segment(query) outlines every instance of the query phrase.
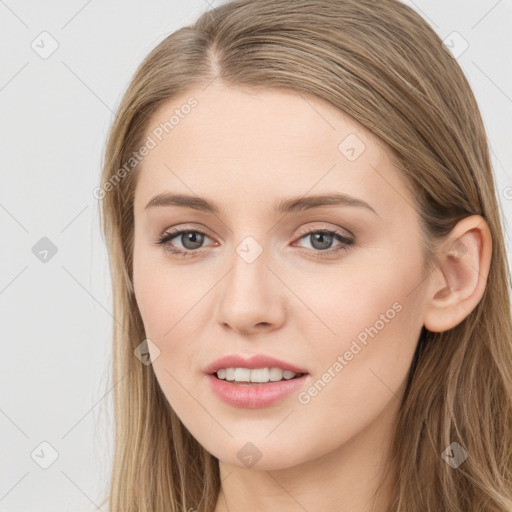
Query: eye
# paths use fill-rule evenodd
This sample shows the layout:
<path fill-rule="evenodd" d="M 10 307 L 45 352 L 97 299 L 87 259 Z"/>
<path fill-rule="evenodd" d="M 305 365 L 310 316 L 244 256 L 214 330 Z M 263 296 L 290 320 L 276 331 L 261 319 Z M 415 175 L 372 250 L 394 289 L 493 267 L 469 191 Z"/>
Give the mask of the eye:
<path fill-rule="evenodd" d="M 200 252 L 202 244 L 206 238 L 210 238 L 203 232 L 195 229 L 178 229 L 171 232 L 166 232 L 158 239 L 156 243 L 165 247 L 165 249 L 174 254 L 185 257 L 194 255 L 193 252 Z M 170 241 L 176 238 L 181 242 L 182 248 L 173 246 Z"/>
<path fill-rule="evenodd" d="M 171 253 L 181 257 L 188 257 L 195 256 L 201 253 L 205 239 L 210 239 L 210 237 L 200 230 L 183 228 L 167 232 L 157 239 L 156 243 L 162 246 Z M 303 232 L 298 240 L 309 239 L 311 244 L 311 248 L 306 248 L 308 253 L 319 257 L 330 256 L 339 252 L 349 250 L 354 241 L 335 230 L 334 229 L 315 229 Z M 177 239 L 182 246 L 177 248 L 171 240 Z M 334 241 L 338 241 L 337 245 L 332 246 Z"/>
<path fill-rule="evenodd" d="M 314 229 L 303 233 L 299 240 L 305 239 L 310 241 L 312 249 L 308 249 L 308 252 L 312 253 L 316 256 L 328 256 L 343 251 L 347 251 L 354 242 L 354 241 L 335 230 L 329 229 Z M 332 248 L 333 241 L 337 241 L 339 243 Z"/>

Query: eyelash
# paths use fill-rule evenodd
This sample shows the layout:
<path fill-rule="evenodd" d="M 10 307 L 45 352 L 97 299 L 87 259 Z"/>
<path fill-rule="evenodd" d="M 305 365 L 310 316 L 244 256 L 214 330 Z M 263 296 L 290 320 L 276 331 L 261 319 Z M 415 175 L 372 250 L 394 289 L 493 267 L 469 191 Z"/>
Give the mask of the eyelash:
<path fill-rule="evenodd" d="M 319 233 L 330 235 L 341 243 L 336 248 L 323 251 L 312 249 L 305 249 L 310 254 L 321 257 L 327 257 L 337 253 L 339 253 L 350 250 L 351 246 L 353 245 L 354 241 L 340 234 L 338 231 L 325 228 L 312 230 L 302 233 L 298 240 L 299 240 L 309 235 Z M 164 246 L 165 249 L 171 253 L 180 257 L 193 257 L 200 254 L 202 248 L 194 250 L 182 250 L 170 245 L 170 241 L 180 235 L 186 233 L 197 233 L 209 238 L 210 238 L 207 234 L 202 231 L 195 229 L 178 229 L 169 233 L 165 233 L 157 239 L 156 244 Z"/>

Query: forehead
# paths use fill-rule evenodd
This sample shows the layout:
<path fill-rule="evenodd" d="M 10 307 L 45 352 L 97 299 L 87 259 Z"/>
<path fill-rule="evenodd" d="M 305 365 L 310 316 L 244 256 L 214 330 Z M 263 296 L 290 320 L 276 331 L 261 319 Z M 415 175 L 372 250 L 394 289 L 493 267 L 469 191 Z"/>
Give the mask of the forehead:
<path fill-rule="evenodd" d="M 279 197 L 336 191 L 364 195 L 389 204 L 407 194 L 400 176 L 393 166 L 384 143 L 352 118 L 325 102 L 314 97 L 286 90 L 228 87 L 214 83 L 204 89 L 196 88 L 167 102 L 155 113 L 148 125 L 145 136 L 153 140 L 154 146 L 139 164 L 135 203 L 135 209 L 143 209 L 151 195 L 166 190 L 228 199 L 235 194 L 243 194 L 246 201 L 257 203 L 267 197 Z"/>

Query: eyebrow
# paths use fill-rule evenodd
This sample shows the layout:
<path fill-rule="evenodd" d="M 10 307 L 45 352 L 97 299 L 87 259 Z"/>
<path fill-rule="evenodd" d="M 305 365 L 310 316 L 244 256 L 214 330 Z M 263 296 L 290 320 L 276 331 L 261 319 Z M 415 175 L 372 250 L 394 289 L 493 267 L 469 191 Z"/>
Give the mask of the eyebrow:
<path fill-rule="evenodd" d="M 280 214 L 306 210 L 323 207 L 336 206 L 349 206 L 366 208 L 378 216 L 378 214 L 373 207 L 361 199 L 342 193 L 335 194 L 308 196 L 291 198 L 278 201 L 274 206 L 274 210 L 275 214 Z M 153 197 L 148 203 L 145 208 L 145 210 L 156 207 L 163 207 L 176 206 L 189 208 L 211 213 L 217 215 L 221 213 L 222 208 L 215 203 L 204 198 L 182 194 L 162 193 Z"/>

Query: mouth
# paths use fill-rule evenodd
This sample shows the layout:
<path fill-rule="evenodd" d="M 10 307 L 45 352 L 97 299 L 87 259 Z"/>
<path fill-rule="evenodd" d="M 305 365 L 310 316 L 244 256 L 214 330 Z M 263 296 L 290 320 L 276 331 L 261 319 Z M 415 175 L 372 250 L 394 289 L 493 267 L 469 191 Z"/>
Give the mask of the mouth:
<path fill-rule="evenodd" d="M 276 383 L 298 379 L 308 374 L 303 372 L 297 373 L 289 370 L 285 370 L 275 367 L 267 367 L 265 368 L 250 369 L 248 368 L 223 368 L 210 374 L 217 379 L 232 384 L 244 386 L 253 386 Z"/>
<path fill-rule="evenodd" d="M 282 375 L 283 371 L 277 368 L 273 371 L 269 368 L 251 370 L 244 368 L 221 369 L 216 372 L 207 374 L 207 381 L 214 394 L 225 403 L 236 408 L 257 409 L 268 407 L 297 393 L 306 385 L 309 377 L 309 373 L 298 373 Z M 262 382 L 253 382 L 252 371 L 256 371 L 254 379 Z M 270 379 L 271 372 L 275 380 Z M 266 380 L 267 372 L 269 378 Z"/>

